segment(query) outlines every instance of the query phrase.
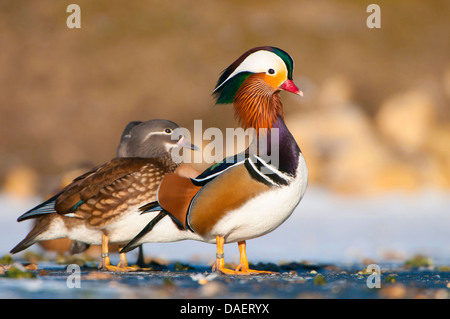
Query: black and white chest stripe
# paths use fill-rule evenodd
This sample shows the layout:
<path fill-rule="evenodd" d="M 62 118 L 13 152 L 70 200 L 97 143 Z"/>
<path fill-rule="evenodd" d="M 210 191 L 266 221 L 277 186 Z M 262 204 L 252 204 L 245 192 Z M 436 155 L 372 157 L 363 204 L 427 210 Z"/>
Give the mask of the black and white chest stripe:
<path fill-rule="evenodd" d="M 253 155 L 245 160 L 244 164 L 247 170 L 252 177 L 257 180 L 269 186 L 279 186 L 288 185 L 291 183 L 295 176 L 290 175 L 282 172 L 272 165 L 263 160 L 262 158 L 256 155 Z"/>

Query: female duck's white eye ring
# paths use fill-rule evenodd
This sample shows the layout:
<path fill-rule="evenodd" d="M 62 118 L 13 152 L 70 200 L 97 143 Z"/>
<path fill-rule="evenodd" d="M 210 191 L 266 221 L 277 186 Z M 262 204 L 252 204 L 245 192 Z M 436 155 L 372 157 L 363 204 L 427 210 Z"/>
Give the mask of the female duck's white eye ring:
<path fill-rule="evenodd" d="M 169 128 L 166 128 L 164 131 L 165 134 L 172 134 L 173 132 L 173 130 Z"/>
<path fill-rule="evenodd" d="M 268 70 L 268 73 L 272 75 L 275 74 L 275 70 L 271 68 Z"/>

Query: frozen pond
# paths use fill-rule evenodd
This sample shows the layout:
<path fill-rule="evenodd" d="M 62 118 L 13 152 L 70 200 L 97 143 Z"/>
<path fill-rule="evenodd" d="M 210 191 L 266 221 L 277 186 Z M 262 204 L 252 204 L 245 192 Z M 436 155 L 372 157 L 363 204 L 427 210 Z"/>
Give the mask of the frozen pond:
<path fill-rule="evenodd" d="M 0 299 L 21 298 L 44 299 L 88 299 L 92 298 L 113 299 L 131 298 L 192 300 L 201 299 L 290 299 L 317 298 L 335 299 L 352 298 L 362 299 L 395 298 L 415 298 L 446 299 L 450 298 L 450 272 L 433 269 L 415 270 L 385 266 L 381 268 L 379 287 L 369 286 L 368 282 L 375 283 L 375 280 L 354 267 L 337 267 L 332 265 L 322 266 L 317 265 L 308 267 L 293 263 L 278 267 L 279 275 L 229 276 L 212 273 L 208 267 L 196 266 L 184 271 L 174 270 L 173 265 L 168 265 L 166 269 L 158 271 L 123 273 L 100 272 L 95 269 L 82 267 L 76 280 L 71 273 L 66 272 L 66 266 L 39 263 L 40 270 L 30 271 L 36 278 L 26 279 L 0 278 Z M 176 314 L 176 309 L 170 306 L 170 311 Z"/>

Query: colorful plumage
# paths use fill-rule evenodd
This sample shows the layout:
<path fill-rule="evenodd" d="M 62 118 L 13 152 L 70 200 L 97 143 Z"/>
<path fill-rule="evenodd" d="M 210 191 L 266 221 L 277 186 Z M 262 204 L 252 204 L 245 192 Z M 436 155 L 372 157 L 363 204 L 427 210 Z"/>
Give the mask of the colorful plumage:
<path fill-rule="evenodd" d="M 275 229 L 288 218 L 300 201 L 306 191 L 308 176 L 307 167 L 300 149 L 285 124 L 283 118 L 283 109 L 279 95 L 280 91 L 284 90 L 299 95 L 303 94 L 292 81 L 293 67 L 293 60 L 287 53 L 280 49 L 272 47 L 257 47 L 246 52 L 223 72 L 214 91 L 218 104 L 234 103 L 235 115 L 243 128 L 254 128 L 258 133 L 246 151 L 212 167 L 196 177 L 170 173 L 163 179 L 158 192 L 158 207 L 179 221 L 185 230 L 186 238 L 190 238 L 217 244 L 217 254 L 214 269 L 226 274 L 247 274 L 259 271 L 249 269 L 245 251 L 246 240 L 264 235 Z M 237 241 L 241 252 L 240 266 L 235 270 L 226 269 L 224 265 L 223 244 Z M 159 225 L 155 223 L 140 234 L 122 250 L 128 251 L 146 240 Z M 264 141 L 267 146 L 265 153 L 260 146 Z M 174 193 L 174 185 L 178 185 L 179 189 Z"/>

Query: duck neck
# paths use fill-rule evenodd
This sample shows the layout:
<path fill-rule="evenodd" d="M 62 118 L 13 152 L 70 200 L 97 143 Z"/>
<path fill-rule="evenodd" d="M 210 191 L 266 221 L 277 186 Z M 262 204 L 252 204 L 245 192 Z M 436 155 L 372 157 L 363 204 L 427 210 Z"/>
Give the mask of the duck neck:
<path fill-rule="evenodd" d="M 283 117 L 283 113 L 282 104 L 280 99 L 278 90 L 274 91 L 264 80 L 261 74 L 255 74 L 247 78 L 240 87 L 235 95 L 234 102 L 235 115 L 243 129 L 254 128 L 258 133 L 262 128 L 266 128 L 270 129 L 276 123 L 279 116 Z"/>
<path fill-rule="evenodd" d="M 249 148 L 249 152 L 257 155 L 265 160 L 282 172 L 295 176 L 299 161 L 299 155 L 301 151 L 294 138 L 286 126 L 282 117 L 279 114 L 276 121 L 270 129 L 262 130 L 256 136 Z"/>
<path fill-rule="evenodd" d="M 279 90 L 274 90 L 265 82 L 262 74 L 255 74 L 248 77 L 242 84 L 235 95 L 234 102 L 235 114 L 244 129 L 251 128 L 255 129 L 256 136 L 246 153 L 256 154 L 270 163 L 282 172 L 292 175 L 295 175 L 298 165 L 299 155 L 301 151 L 292 135 L 289 131 L 284 122 L 283 115 L 283 108 L 279 94 Z"/>

